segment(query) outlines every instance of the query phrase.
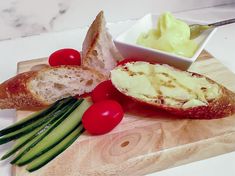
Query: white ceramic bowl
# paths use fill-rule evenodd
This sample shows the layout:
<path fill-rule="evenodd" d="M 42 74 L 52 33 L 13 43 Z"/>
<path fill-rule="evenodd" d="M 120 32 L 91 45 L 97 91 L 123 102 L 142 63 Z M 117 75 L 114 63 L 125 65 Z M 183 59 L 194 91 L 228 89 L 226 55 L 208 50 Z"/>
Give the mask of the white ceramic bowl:
<path fill-rule="evenodd" d="M 146 61 L 155 61 L 159 63 L 165 63 L 174 66 L 183 70 L 187 70 L 190 65 L 195 61 L 204 48 L 206 44 L 212 36 L 215 33 L 216 29 L 210 29 L 204 32 L 198 37 L 195 40 L 196 42 L 199 46 L 193 57 L 189 58 L 170 53 L 163 51 L 158 50 L 145 47 L 136 44 L 136 42 L 138 37 L 141 33 L 145 32 L 145 33 L 149 31 L 149 29 L 156 28 L 159 15 L 149 14 L 148 14 L 136 22 L 133 26 L 119 35 L 114 39 L 114 42 L 116 46 L 123 56 L 125 58 L 137 58 L 146 59 Z M 180 19 L 186 22 L 188 24 L 193 24 L 197 23 L 202 24 L 198 21 L 194 20 L 188 20 Z"/>

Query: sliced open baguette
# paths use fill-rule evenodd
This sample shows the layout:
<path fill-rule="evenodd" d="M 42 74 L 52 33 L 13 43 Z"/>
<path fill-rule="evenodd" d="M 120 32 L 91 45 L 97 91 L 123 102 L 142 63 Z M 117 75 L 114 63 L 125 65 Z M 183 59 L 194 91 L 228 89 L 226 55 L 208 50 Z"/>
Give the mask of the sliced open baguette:
<path fill-rule="evenodd" d="M 58 67 L 50 67 L 35 71 L 31 71 L 19 74 L 12 78 L 4 82 L 0 86 L 0 109 L 8 109 L 12 108 L 19 109 L 28 109 L 46 106 L 54 102 L 59 99 L 69 96 L 80 95 L 89 92 L 99 83 L 106 78 L 100 73 L 94 70 L 85 67 L 73 66 L 60 66 Z"/>
<path fill-rule="evenodd" d="M 111 71 L 111 80 L 114 86 L 122 93 L 136 100 L 167 111 L 171 113 L 176 114 L 182 117 L 193 118 L 200 118 L 204 119 L 219 118 L 228 116 L 235 112 L 235 94 L 226 88 L 212 80 L 202 75 L 194 73 L 179 70 L 170 66 L 157 64 L 153 65 L 146 62 L 132 62 L 125 65 L 117 67 Z"/>
<path fill-rule="evenodd" d="M 106 24 L 105 19 L 102 10 L 96 17 L 94 21 L 91 25 L 86 35 L 82 48 L 82 64 L 87 67 L 95 68 L 96 69 L 105 75 L 108 76 L 110 75 L 110 70 L 111 70 L 116 66 L 117 62 L 117 61 L 122 59 L 122 57 L 116 48 L 114 44 L 111 36 L 108 32 L 106 28 Z"/>

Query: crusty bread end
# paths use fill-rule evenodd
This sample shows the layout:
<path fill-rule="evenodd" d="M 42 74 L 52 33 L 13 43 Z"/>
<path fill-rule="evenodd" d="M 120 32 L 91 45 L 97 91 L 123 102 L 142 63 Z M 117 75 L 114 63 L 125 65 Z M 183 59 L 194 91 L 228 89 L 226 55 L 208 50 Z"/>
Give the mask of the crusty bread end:
<path fill-rule="evenodd" d="M 111 70 L 116 66 L 117 62 L 117 61 L 122 59 L 122 57 L 117 49 L 114 44 L 111 36 L 108 32 L 106 28 L 106 24 L 105 19 L 102 10 L 96 17 L 96 18 L 91 25 L 87 33 L 84 41 L 82 47 L 82 64 L 87 67 L 95 68 L 96 69 L 102 73 L 107 76 L 109 76 Z"/>
<path fill-rule="evenodd" d="M 19 74 L 12 78 L 6 81 L 0 85 L 0 109 L 8 109 L 12 108 L 19 109 L 28 109 L 46 106 L 54 102 L 59 99 L 69 96 L 80 95 L 89 92 L 99 83 L 106 78 L 100 73 L 94 70 L 85 67 L 77 66 L 60 66 L 58 67 L 48 67 L 41 70 L 27 72 Z"/>

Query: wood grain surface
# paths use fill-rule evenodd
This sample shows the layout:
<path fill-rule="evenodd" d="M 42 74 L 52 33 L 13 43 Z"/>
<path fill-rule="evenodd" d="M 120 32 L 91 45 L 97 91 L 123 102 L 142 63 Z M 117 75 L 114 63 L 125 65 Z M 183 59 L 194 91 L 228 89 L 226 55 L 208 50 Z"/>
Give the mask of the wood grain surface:
<path fill-rule="evenodd" d="M 235 115 L 221 119 L 211 120 L 201 120 L 175 119 L 171 115 L 161 112 L 156 112 L 143 115 L 126 114 L 121 124 L 108 134 L 97 136 L 91 136 L 85 132 L 78 140 L 64 152 L 46 166 L 39 170 L 30 174 L 26 172 L 24 168 L 16 168 L 15 173 L 16 176 L 59 176 L 98 175 L 118 175 L 122 176 L 135 175 L 142 175 L 177 166 L 199 160 L 230 152 L 235 150 Z M 198 61 L 193 64 L 189 70 L 205 75 L 225 86 L 230 90 L 235 91 L 235 75 L 214 58 L 207 53 L 203 53 Z M 32 66 L 46 63 L 46 59 L 39 59 L 18 63 L 18 72 L 30 70 Z M 17 111 L 17 119 L 21 119 L 31 112 L 21 111 Z"/>

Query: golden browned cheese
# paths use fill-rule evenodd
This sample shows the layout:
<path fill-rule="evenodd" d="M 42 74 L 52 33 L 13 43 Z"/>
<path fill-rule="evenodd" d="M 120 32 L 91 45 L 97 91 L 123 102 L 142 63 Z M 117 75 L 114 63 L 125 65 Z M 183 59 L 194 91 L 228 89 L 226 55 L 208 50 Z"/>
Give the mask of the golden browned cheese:
<path fill-rule="evenodd" d="M 111 71 L 111 78 L 112 82 L 118 90 L 126 95 L 138 100 L 158 107 L 169 111 L 176 112 L 180 114 L 180 112 L 187 112 L 191 114 L 184 114 L 187 116 L 194 117 L 197 108 L 208 110 L 208 108 L 212 108 L 211 105 L 214 104 L 213 110 L 214 112 L 217 107 L 218 111 L 223 111 L 225 110 L 220 110 L 223 105 L 228 107 L 224 109 L 228 109 L 228 114 L 232 113 L 235 108 L 234 98 L 229 97 L 230 93 L 234 97 L 233 93 L 217 83 L 204 76 L 194 73 L 179 70 L 172 67 L 168 65 L 155 64 L 155 65 L 145 62 L 131 62 L 133 63 L 128 63 L 124 66 L 120 66 Z M 195 110 L 195 112 L 191 113 L 191 110 Z M 201 115 L 204 116 L 202 111 Z M 222 104 L 218 104 L 219 101 Z M 220 101 L 223 99 L 222 103 Z"/>

